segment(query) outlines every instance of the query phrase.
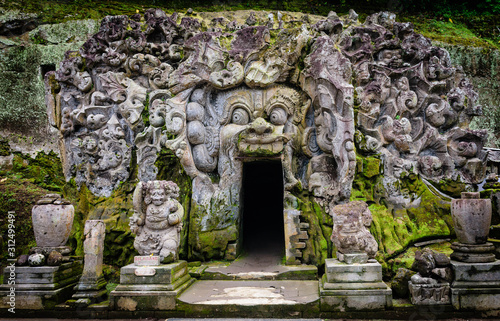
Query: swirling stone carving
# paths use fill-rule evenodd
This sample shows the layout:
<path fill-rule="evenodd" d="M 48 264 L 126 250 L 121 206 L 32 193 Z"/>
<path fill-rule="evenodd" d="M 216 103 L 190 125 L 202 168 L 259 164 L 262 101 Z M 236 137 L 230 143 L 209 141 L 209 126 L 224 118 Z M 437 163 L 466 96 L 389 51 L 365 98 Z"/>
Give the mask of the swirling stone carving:
<path fill-rule="evenodd" d="M 130 161 L 137 159 L 138 179 L 145 184 L 156 179 L 158 169 L 154 166 L 161 149 L 170 149 L 192 180 L 192 223 L 195 237 L 207 232 L 227 233 L 235 243 L 239 238 L 241 181 L 244 161 L 260 159 L 279 160 L 283 167 L 284 190 L 291 195 L 304 189 L 328 213 L 335 204 L 349 201 L 358 156 L 377 156 L 383 165 L 383 187 L 391 193 L 388 200 L 403 206 L 408 199 L 398 187 L 402 175 L 419 174 L 430 180 L 455 179 L 468 183 L 479 183 L 484 177 L 484 131 L 468 131 L 468 126 L 473 117 L 481 113 L 481 107 L 475 104 L 477 95 L 458 69 L 451 66 L 449 54 L 414 32 L 411 23 L 396 23 L 394 14 L 383 12 L 368 17 L 364 23 L 360 23 L 355 12 L 340 17 L 334 13 L 320 21 L 316 16 L 304 19 L 273 16 L 258 20 L 250 15 L 246 21 L 233 21 L 223 18 L 204 21 L 175 13 L 169 16 L 159 9 L 148 9 L 144 15 L 106 17 L 102 22 L 99 32 L 86 41 L 79 52 L 69 52 L 58 70 L 46 78 L 50 123 L 60 130 L 63 167 L 67 179 L 75 178 L 78 185 L 86 184 L 92 193 L 108 197 L 118 185 L 130 177 Z M 201 238 L 196 238 L 191 245 L 193 256 L 205 260 Z M 227 243 L 221 242 L 215 256 L 223 257 L 228 249 Z"/>

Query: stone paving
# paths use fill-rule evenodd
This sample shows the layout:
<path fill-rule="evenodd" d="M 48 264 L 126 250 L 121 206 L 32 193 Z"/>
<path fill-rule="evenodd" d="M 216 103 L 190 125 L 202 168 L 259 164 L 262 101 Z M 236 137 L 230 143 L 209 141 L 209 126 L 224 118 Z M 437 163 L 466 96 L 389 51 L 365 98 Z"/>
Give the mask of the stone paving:
<path fill-rule="evenodd" d="M 285 305 L 306 304 L 318 300 L 319 298 L 317 281 L 258 281 L 231 281 L 209 280 L 202 280 L 197 282 L 180 295 L 179 300 L 188 304 L 211 305 L 242 305 L 246 306 L 259 305 Z"/>

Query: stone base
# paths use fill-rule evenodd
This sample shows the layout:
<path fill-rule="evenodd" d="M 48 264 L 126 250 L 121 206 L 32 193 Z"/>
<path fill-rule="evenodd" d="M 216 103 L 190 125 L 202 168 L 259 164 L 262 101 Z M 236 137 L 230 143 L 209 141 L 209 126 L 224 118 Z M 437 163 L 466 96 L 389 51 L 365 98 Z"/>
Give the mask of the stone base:
<path fill-rule="evenodd" d="M 470 309 L 483 311 L 500 310 L 500 259 L 490 263 L 473 263 L 475 264 L 453 261 L 452 259 L 451 263 L 455 273 L 455 280 L 452 284 L 451 289 L 451 303 L 455 309 Z"/>
<path fill-rule="evenodd" d="M 77 292 L 72 295 L 72 300 L 66 301 L 70 305 L 77 305 L 81 307 L 85 303 L 87 305 L 98 303 L 103 301 L 106 299 L 107 295 L 106 285 L 107 283 L 103 277 L 100 277 L 99 279 L 92 282 L 88 282 L 91 280 L 84 280 L 80 279 L 79 283 L 73 289 Z"/>
<path fill-rule="evenodd" d="M 409 288 L 411 303 L 415 305 L 433 305 L 450 304 L 450 284 L 446 282 L 435 284 L 415 284 L 410 281 L 409 283 Z"/>
<path fill-rule="evenodd" d="M 450 258 L 457 261 L 469 263 L 487 263 L 495 261 L 495 256 L 492 252 L 496 249 L 492 243 L 479 244 L 477 245 L 471 244 L 466 244 L 455 242 L 450 247 L 455 251 L 451 254 Z"/>
<path fill-rule="evenodd" d="M 320 303 L 322 311 L 352 311 L 375 310 L 382 310 L 392 307 L 392 291 L 382 280 L 382 267 L 377 261 L 371 260 L 363 264 L 347 264 L 334 259 L 328 259 L 325 261 L 326 267 L 326 272 L 322 279 L 320 287 Z"/>
<path fill-rule="evenodd" d="M 357 263 L 360 264 L 367 263 L 368 261 L 368 255 L 365 253 L 346 253 L 346 254 L 339 252 L 337 252 L 337 257 L 339 261 L 344 262 L 348 264 L 353 264 Z"/>
<path fill-rule="evenodd" d="M 30 253 L 38 253 L 42 254 L 47 255 L 51 252 L 54 251 L 58 252 L 64 256 L 70 254 L 72 250 L 69 246 L 59 246 L 55 247 L 34 247 L 30 249 Z"/>
<path fill-rule="evenodd" d="M 9 301 L 11 292 L 11 287 L 15 287 L 15 305 L 16 309 L 41 309 L 52 308 L 56 305 L 65 301 L 71 297 L 73 289 L 81 275 L 83 267 L 82 261 L 75 261 L 56 266 L 26 267 L 15 267 L 14 285 L 7 284 L 11 275 L 10 267 L 4 269 L 4 284 L 0 285 L 0 295 L 2 298 L 0 302 L 0 308 L 10 308 Z"/>
<path fill-rule="evenodd" d="M 121 268 L 120 284 L 110 295 L 110 305 L 112 309 L 129 311 L 152 310 L 174 310 L 176 307 L 176 299 L 179 294 L 195 281 L 188 273 L 187 264 L 184 260 L 169 264 L 163 264 L 156 266 L 139 266 L 131 264 Z"/>

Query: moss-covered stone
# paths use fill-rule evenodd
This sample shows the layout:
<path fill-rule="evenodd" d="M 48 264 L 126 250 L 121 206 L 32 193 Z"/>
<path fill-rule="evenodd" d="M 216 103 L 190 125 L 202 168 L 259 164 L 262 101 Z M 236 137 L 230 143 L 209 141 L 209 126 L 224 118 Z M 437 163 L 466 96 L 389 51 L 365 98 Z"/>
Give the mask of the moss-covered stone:
<path fill-rule="evenodd" d="M 380 174 L 380 159 L 373 157 L 366 157 L 362 159 L 363 167 L 362 172 L 365 177 L 370 178 Z"/>
<path fill-rule="evenodd" d="M 296 198 L 294 202 L 295 208 L 301 211 L 301 222 L 309 223 L 309 228 L 307 231 L 309 238 L 306 242 L 306 246 L 302 251 L 302 262 L 319 266 L 321 270 L 326 258 L 332 257 L 333 249 L 333 244 L 330 239 L 332 233 L 333 221 L 332 217 L 324 211 L 322 207 L 317 203 L 313 196 L 306 191 L 300 191 L 297 189 L 293 191 Z"/>

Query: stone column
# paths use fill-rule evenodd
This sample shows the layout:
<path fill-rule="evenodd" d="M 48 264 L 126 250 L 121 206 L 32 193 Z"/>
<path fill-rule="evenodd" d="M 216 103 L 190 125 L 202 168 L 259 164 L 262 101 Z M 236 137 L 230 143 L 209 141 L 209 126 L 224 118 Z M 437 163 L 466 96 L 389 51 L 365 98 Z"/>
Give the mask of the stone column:
<path fill-rule="evenodd" d="M 85 236 L 84 247 L 84 267 L 82 275 L 78 283 L 75 287 L 76 292 L 72 297 L 78 301 L 72 303 L 84 306 L 104 300 L 106 295 L 106 291 L 105 287 L 106 283 L 103 277 L 102 264 L 103 266 L 103 256 L 105 233 L 105 223 L 101 220 L 86 220 L 84 231 Z"/>

